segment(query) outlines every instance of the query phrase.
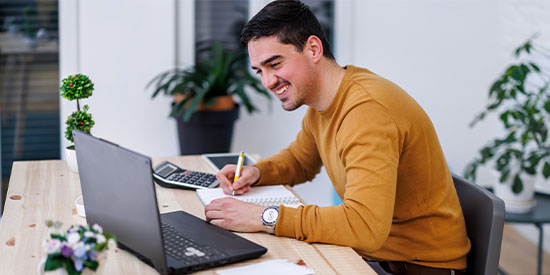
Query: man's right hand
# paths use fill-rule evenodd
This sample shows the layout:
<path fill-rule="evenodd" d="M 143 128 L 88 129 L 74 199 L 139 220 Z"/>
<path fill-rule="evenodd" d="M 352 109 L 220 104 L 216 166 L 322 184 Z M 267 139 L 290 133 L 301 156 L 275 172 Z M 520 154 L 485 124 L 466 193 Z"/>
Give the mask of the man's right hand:
<path fill-rule="evenodd" d="M 239 195 L 243 194 L 247 192 L 251 189 L 251 185 L 258 181 L 260 177 L 260 171 L 257 167 L 253 166 L 243 166 L 241 170 L 240 176 L 238 180 L 234 182 L 233 181 L 236 171 L 237 165 L 230 164 L 223 167 L 216 175 L 217 180 L 220 182 L 220 186 L 225 194 L 232 194 L 233 191 L 235 191 L 235 195 Z"/>

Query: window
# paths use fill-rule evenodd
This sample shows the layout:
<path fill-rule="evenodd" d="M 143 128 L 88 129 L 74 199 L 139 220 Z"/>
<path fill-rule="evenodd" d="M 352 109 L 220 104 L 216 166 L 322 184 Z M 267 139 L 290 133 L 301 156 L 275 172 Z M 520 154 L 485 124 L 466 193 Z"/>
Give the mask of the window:
<path fill-rule="evenodd" d="M 13 161 L 24 160 L 59 159 L 60 155 L 59 97 L 58 26 L 58 0 L 48 0 L 25 1 L 17 0 L 2 0 L 0 7 L 0 154 L 1 195 L 0 209 L 2 209 Z"/>

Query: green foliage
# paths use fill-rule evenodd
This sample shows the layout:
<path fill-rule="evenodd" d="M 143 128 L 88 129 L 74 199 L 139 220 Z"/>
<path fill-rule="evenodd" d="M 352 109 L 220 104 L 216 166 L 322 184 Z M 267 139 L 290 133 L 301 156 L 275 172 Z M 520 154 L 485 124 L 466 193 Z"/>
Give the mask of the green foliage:
<path fill-rule="evenodd" d="M 495 168 L 500 174 L 499 182 L 504 182 L 512 178 L 512 192 L 517 193 L 522 191 L 524 185 L 519 175 L 523 174 L 536 175 L 542 164 L 542 173 L 545 178 L 550 177 L 550 145 L 548 139 L 548 132 L 550 120 L 550 72 L 542 70 L 540 66 L 529 60 L 535 59 L 532 55 L 537 52 L 537 61 L 544 62 L 550 62 L 550 56 L 532 42 L 537 36 L 533 36 L 526 42 L 517 48 L 513 53 L 518 62 L 509 66 L 492 85 L 489 91 L 489 103 L 484 111 L 475 117 L 469 126 L 473 127 L 477 123 L 482 120 L 490 113 L 497 113 L 500 120 L 505 130 L 504 138 L 495 138 L 479 151 L 480 155 L 467 165 L 464 176 L 475 181 L 478 166 L 486 163 L 491 160 L 495 160 Z"/>
<path fill-rule="evenodd" d="M 39 26 L 37 18 L 38 18 L 38 13 L 35 7 L 28 5 L 23 8 L 23 34 L 25 37 L 32 38 L 32 39 L 36 38 L 36 33 L 38 32 Z"/>
<path fill-rule="evenodd" d="M 94 85 L 87 75 L 80 74 L 76 74 L 74 75 L 70 75 L 64 79 L 62 81 L 60 88 L 61 93 L 60 94 L 62 97 L 71 101 L 76 99 L 77 103 L 77 111 L 68 116 L 66 124 L 65 138 L 71 142 L 74 142 L 73 138 L 72 131 L 76 129 L 89 134 L 95 123 L 92 119 L 92 115 L 88 111 L 88 105 L 84 106 L 83 110 L 80 110 L 80 105 L 79 100 L 90 97 L 93 93 Z M 74 145 L 69 145 L 67 149 L 74 149 Z"/>
<path fill-rule="evenodd" d="M 91 81 L 88 76 L 81 74 L 77 74 L 75 75 L 70 75 L 66 78 L 62 80 L 62 84 L 60 88 L 62 97 L 72 101 L 73 100 L 84 99 L 90 97 L 92 94 L 94 89 L 94 85 Z"/>
<path fill-rule="evenodd" d="M 249 114 L 257 110 L 246 92 L 246 88 L 250 88 L 254 91 L 259 93 L 271 99 L 268 91 L 264 89 L 259 80 L 250 74 L 246 67 L 246 58 L 247 54 L 246 50 L 232 51 L 224 49 L 219 42 L 215 42 L 211 48 L 205 48 L 196 53 L 199 56 L 205 56 L 198 61 L 196 65 L 183 69 L 175 69 L 159 74 L 148 83 L 147 88 L 153 84 L 155 88 L 152 98 L 156 97 L 161 92 L 167 95 L 183 94 L 186 98 L 181 102 L 174 105 L 170 115 L 177 116 L 184 112 L 184 121 L 187 121 L 196 110 L 201 102 L 208 106 L 212 105 L 216 97 L 230 95 L 237 95 L 241 102 L 246 108 Z M 209 52 L 209 55 L 199 55 L 205 51 Z"/>
<path fill-rule="evenodd" d="M 65 124 L 67 125 L 65 133 L 65 137 L 70 141 L 74 143 L 72 131 L 76 129 L 81 131 L 85 133 L 90 133 L 91 129 L 95 123 L 92 118 L 91 114 L 87 112 L 89 108 L 88 109 L 88 105 L 84 105 L 83 110 L 74 112 L 70 115 L 69 115 Z"/>
<path fill-rule="evenodd" d="M 49 254 L 47 257 L 46 263 L 44 268 L 46 272 L 47 271 L 55 270 L 63 266 L 64 262 L 64 258 L 61 255 L 61 253 L 56 253 L 54 254 Z"/>

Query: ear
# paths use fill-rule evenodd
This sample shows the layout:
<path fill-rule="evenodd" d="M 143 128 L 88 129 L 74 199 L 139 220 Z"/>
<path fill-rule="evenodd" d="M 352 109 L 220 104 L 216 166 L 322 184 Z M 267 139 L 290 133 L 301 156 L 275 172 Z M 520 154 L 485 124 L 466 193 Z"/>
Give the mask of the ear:
<path fill-rule="evenodd" d="M 319 62 L 323 55 L 323 46 L 321 40 L 316 36 L 315 35 L 311 35 L 306 42 L 305 46 L 305 50 L 306 50 L 308 55 L 313 59 L 311 60 L 315 63 Z"/>

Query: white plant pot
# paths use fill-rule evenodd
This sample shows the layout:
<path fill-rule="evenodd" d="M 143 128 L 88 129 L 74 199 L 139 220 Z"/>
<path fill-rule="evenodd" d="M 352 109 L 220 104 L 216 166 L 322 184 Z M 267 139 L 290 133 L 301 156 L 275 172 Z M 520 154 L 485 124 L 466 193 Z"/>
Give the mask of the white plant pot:
<path fill-rule="evenodd" d="M 528 175 L 520 175 L 520 177 L 523 182 L 523 189 L 520 193 L 516 194 L 512 191 L 512 187 L 513 177 L 510 177 L 506 182 L 502 183 L 498 181 L 498 176 L 495 181 L 494 188 L 494 192 L 496 196 L 500 198 L 505 202 L 505 206 L 506 212 L 513 213 L 525 213 L 530 211 L 536 205 L 536 201 L 534 198 L 534 189 L 535 181 L 536 177 Z"/>
<path fill-rule="evenodd" d="M 73 149 L 69 149 L 65 148 L 66 154 L 66 161 L 68 166 L 73 172 L 78 173 L 78 168 L 76 156 L 76 151 Z"/>
<path fill-rule="evenodd" d="M 538 193 L 539 192 L 547 194 L 550 194 L 550 178 L 546 179 L 542 174 L 543 173 L 538 173 L 536 178 L 535 185 L 535 189 Z"/>

